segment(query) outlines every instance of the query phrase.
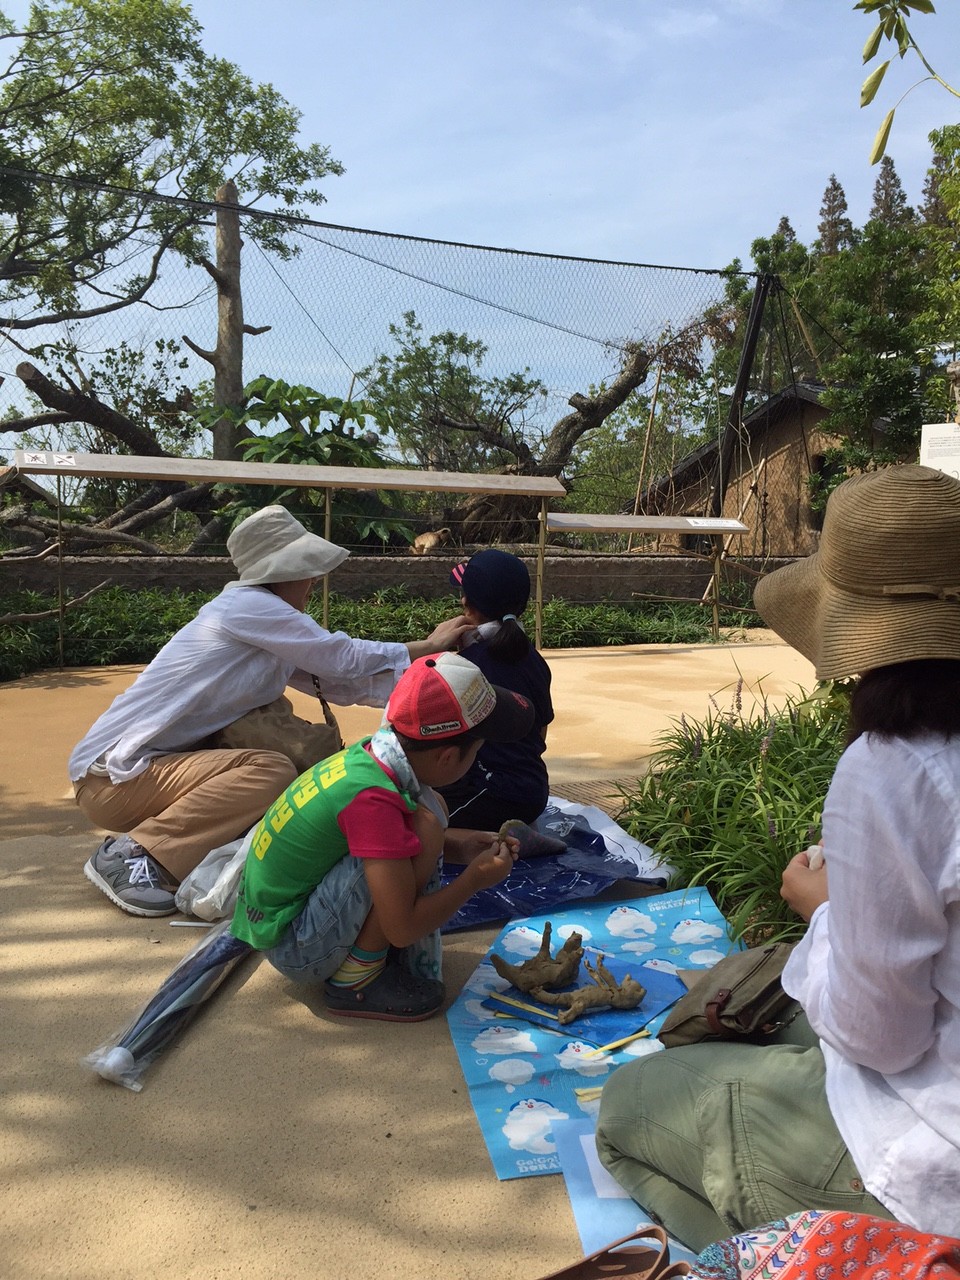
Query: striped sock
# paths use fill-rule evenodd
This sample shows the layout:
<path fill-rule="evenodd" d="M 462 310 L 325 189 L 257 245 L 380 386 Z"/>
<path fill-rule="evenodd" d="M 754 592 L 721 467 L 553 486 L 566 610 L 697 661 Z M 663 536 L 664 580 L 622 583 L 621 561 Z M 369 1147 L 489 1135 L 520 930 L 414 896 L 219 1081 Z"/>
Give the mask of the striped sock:
<path fill-rule="evenodd" d="M 388 948 L 376 951 L 366 951 L 354 945 L 339 968 L 328 980 L 331 985 L 342 988 L 360 989 L 374 981 L 385 970 Z"/>

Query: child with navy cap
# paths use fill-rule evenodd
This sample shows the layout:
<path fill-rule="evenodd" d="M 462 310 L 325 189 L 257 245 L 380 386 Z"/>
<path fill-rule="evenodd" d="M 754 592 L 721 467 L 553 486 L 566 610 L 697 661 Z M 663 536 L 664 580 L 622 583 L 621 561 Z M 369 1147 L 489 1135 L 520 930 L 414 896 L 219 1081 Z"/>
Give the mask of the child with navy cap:
<path fill-rule="evenodd" d="M 519 557 L 494 547 L 480 551 L 453 569 L 449 578 L 460 594 L 463 616 L 475 626 L 461 641 L 461 655 L 479 667 L 492 683 L 521 693 L 534 706 L 534 722 L 526 736 L 511 742 L 485 742 L 472 766 L 458 782 L 439 788 L 457 824 L 496 831 L 509 818 L 531 824 L 545 809 L 549 793 L 547 768 L 543 759 L 547 725 L 555 718 L 550 693 L 551 674 L 548 665 L 531 643 L 520 620 L 529 600 L 531 587 L 528 569 Z"/>

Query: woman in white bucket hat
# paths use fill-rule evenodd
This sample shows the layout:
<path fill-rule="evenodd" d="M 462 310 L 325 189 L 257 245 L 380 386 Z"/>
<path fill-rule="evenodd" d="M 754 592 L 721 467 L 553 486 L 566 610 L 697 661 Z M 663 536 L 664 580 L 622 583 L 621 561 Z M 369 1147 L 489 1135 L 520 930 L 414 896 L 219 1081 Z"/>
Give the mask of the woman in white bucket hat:
<path fill-rule="evenodd" d="M 212 735 L 282 696 L 287 686 L 323 695 L 340 704 L 382 706 L 411 659 L 455 647 L 469 625 L 463 616 L 443 622 L 424 640 L 404 644 L 359 640 L 323 629 L 304 611 L 313 585 L 347 559 L 348 551 L 310 532 L 284 507 L 270 505 L 237 524 L 226 544 L 239 575 L 164 646 L 127 691 L 119 695 L 72 752 L 68 768 L 80 809 L 94 824 L 121 834 L 106 838 L 84 867 L 85 875 L 120 908 L 134 915 L 157 916 L 174 912 L 176 885 L 213 849 L 246 832 L 300 772 L 280 751 L 256 749 L 203 749 Z"/>
<path fill-rule="evenodd" d="M 810 924 L 782 974 L 784 990 L 798 1001 L 796 1018 L 765 1045 L 713 1041 L 671 1048 L 615 1071 L 602 1095 L 597 1140 L 601 1159 L 632 1196 L 693 1248 L 800 1210 L 837 1209 L 896 1219 L 924 1232 L 957 1235 L 960 1210 L 960 481 L 936 470 L 910 465 L 853 477 L 830 495 L 818 552 L 761 579 L 754 598 L 762 619 L 812 662 L 821 680 L 859 676 L 852 695 L 848 743 L 830 784 L 822 816 L 823 860 L 798 852 L 785 866 L 781 895 Z"/>

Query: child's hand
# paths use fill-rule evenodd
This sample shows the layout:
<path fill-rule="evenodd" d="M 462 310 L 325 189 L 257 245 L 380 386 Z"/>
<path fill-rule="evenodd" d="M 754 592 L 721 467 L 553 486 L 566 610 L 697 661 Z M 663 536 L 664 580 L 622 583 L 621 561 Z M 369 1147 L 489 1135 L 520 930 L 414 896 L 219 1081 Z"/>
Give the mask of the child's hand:
<path fill-rule="evenodd" d="M 828 900 L 827 868 L 823 860 L 815 870 L 811 866 L 811 854 L 809 849 L 795 855 L 788 864 L 783 873 L 780 895 L 798 915 L 809 921 L 817 907 Z"/>
<path fill-rule="evenodd" d="M 493 886 L 503 881 L 512 869 L 518 857 L 518 845 L 517 840 L 492 838 L 488 844 L 472 858 L 462 875 L 469 877 L 475 891 Z"/>

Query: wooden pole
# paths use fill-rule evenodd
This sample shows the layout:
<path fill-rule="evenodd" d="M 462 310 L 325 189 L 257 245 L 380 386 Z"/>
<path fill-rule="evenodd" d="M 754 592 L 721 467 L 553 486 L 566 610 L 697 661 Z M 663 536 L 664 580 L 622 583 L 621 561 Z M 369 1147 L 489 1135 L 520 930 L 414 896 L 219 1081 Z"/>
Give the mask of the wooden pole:
<path fill-rule="evenodd" d="M 331 542 L 332 520 L 332 511 L 331 488 L 325 487 L 325 504 L 324 537 Z M 325 629 L 329 629 L 329 574 L 323 576 L 323 587 L 322 624 Z"/>
<path fill-rule="evenodd" d="M 57 474 L 57 514 L 58 536 L 57 552 L 58 562 L 57 584 L 58 600 L 58 646 L 59 668 L 62 672 L 65 665 L 65 611 L 63 569 L 63 535 L 62 512 L 62 476 Z"/>
<path fill-rule="evenodd" d="M 539 650 L 542 646 L 542 621 L 544 568 L 547 525 L 547 500 L 542 498 L 539 519 L 539 539 L 536 574 L 535 615 L 535 647 Z"/>
<path fill-rule="evenodd" d="M 717 476 L 706 515 L 719 517 L 722 512 L 730 462 L 735 441 L 740 429 L 742 410 L 755 355 L 767 297 L 775 282 L 775 278 L 767 273 L 758 277 L 744 334 L 744 340 L 726 425 L 721 436 L 718 449 Z"/>
<path fill-rule="evenodd" d="M 643 478 L 645 470 L 654 421 L 663 366 L 661 362 L 658 366 L 656 379 L 648 419 L 638 477 L 633 513 L 640 514 L 639 510 L 643 484 Z M 632 550 L 633 540 L 633 535 L 629 534 L 627 550 Z"/>
<path fill-rule="evenodd" d="M 753 480 L 741 505 L 736 518 L 742 522 L 750 501 L 758 496 L 759 483 L 768 459 L 763 458 L 756 468 Z M 723 541 L 721 553 L 721 560 L 726 558 L 733 540 L 736 534 L 730 534 Z M 705 602 L 712 589 L 712 584 L 708 584 L 701 598 L 701 603 Z"/>

